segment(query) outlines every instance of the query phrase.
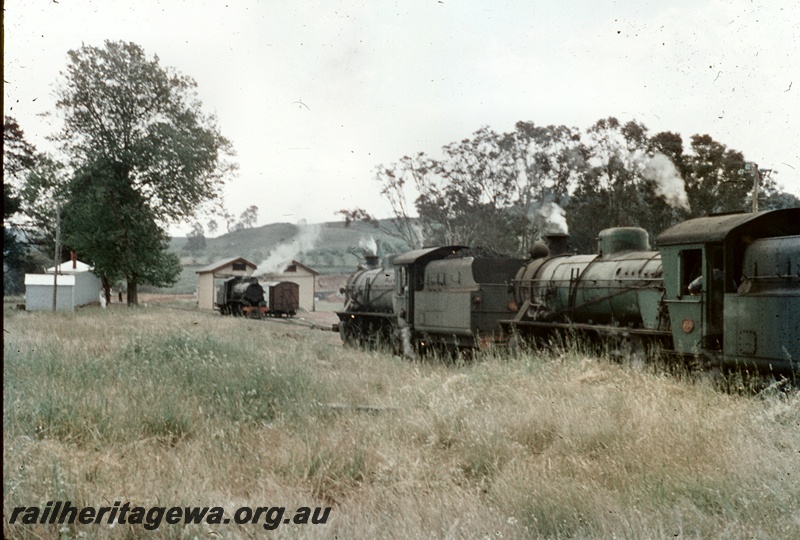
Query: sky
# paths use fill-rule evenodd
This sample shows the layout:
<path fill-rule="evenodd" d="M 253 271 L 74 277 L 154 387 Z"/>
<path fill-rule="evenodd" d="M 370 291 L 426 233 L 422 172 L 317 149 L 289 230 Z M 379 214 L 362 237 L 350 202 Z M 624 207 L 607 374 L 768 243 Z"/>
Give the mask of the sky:
<path fill-rule="evenodd" d="M 54 89 L 67 65 L 67 52 L 85 45 L 102 46 L 105 40 L 133 41 L 182 74 L 193 78 L 205 112 L 216 115 L 221 132 L 234 144 L 239 171 L 225 185 L 225 206 L 237 216 L 253 203 L 259 207 L 259 224 L 335 221 L 337 210 L 361 207 L 382 218 L 391 213 L 374 179 L 374 169 L 422 151 L 436 157 L 444 145 L 466 138 L 485 125 L 500 133 L 511 131 L 518 120 L 586 129 L 604 117 L 641 121 L 652 135 L 664 130 L 682 134 L 685 149 L 693 134 L 706 134 L 777 174 L 773 177 L 786 190 L 800 197 L 800 4 L 795 0 L 514 0 L 292 1 L 260 0 L 4 0 L 4 114 L 14 117 L 37 150 L 50 150 L 46 136 L 59 130 L 58 116 L 42 116 L 55 110 Z M 187 234 L 189 224 L 174 224 L 172 234 Z"/>

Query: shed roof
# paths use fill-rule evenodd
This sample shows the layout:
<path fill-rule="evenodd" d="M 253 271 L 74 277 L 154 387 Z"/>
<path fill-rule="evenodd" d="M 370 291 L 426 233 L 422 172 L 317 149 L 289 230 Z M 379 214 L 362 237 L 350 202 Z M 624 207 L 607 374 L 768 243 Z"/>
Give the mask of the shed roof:
<path fill-rule="evenodd" d="M 282 275 L 286 273 L 286 269 L 293 265 L 300 267 L 315 275 L 319 275 L 319 273 L 313 269 L 296 260 L 292 260 L 291 262 L 285 264 L 283 271 L 279 272 L 261 272 L 257 275 Z"/>
<path fill-rule="evenodd" d="M 70 274 L 88 272 L 92 271 L 93 267 L 88 264 L 81 261 L 76 261 L 75 266 L 77 267 L 73 269 L 72 260 L 67 260 L 58 265 L 60 275 L 61 274 Z M 45 270 L 45 273 L 51 274 L 54 273 L 56 267 L 50 267 Z"/>
<path fill-rule="evenodd" d="M 241 257 L 235 257 L 231 258 L 222 259 L 196 270 L 196 273 L 204 273 L 213 272 L 236 262 L 242 262 L 251 267 L 255 269 L 257 265 Z"/>
<path fill-rule="evenodd" d="M 662 232 L 657 239 L 658 246 L 696 243 L 717 242 L 725 240 L 734 230 L 746 225 L 749 233 L 751 228 L 756 235 L 783 236 L 800 234 L 800 208 L 785 209 L 753 213 L 745 213 L 714 215 L 692 219 L 678 224 Z"/>

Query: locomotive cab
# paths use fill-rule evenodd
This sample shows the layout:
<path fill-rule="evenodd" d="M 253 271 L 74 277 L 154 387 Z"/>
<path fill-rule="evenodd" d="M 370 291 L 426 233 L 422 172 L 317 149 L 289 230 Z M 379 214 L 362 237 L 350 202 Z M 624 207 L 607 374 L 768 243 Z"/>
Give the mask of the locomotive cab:
<path fill-rule="evenodd" d="M 723 247 L 721 241 L 711 243 L 689 243 L 672 246 L 665 246 L 661 248 L 666 293 L 665 302 L 668 307 L 673 329 L 673 341 L 675 349 L 680 353 L 689 354 L 705 351 L 720 352 L 722 347 L 724 299 Z"/>
<path fill-rule="evenodd" d="M 716 215 L 686 221 L 667 230 L 657 238 L 662 255 L 667 304 L 672 324 L 674 349 L 680 354 L 705 356 L 712 365 L 743 366 L 764 370 L 793 371 L 792 364 L 800 360 L 800 340 L 796 329 L 800 326 L 800 236 L 800 207 L 759 213 Z"/>

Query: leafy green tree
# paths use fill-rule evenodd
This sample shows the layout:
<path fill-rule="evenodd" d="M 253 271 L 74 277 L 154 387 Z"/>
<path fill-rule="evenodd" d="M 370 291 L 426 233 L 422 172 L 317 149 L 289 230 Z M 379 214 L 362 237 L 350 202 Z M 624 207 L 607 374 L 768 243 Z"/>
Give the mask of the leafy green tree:
<path fill-rule="evenodd" d="M 594 252 L 597 233 L 604 228 L 619 226 L 639 226 L 640 217 L 646 213 L 646 203 L 641 191 L 641 186 L 645 160 L 649 147 L 646 126 L 632 121 L 622 125 L 616 118 L 611 117 L 597 122 L 587 130 L 588 169 L 578 182 L 567 209 L 567 219 L 572 247 L 581 252 Z"/>
<path fill-rule="evenodd" d="M 686 187 L 693 216 L 700 216 L 714 213 L 740 211 L 747 211 L 751 209 L 748 197 L 752 190 L 752 180 L 743 176 L 739 171 L 744 169 L 745 161 L 742 153 L 728 148 L 723 144 L 713 140 L 710 135 L 693 135 L 691 139 L 692 154 L 687 157 L 687 166 Z"/>
<path fill-rule="evenodd" d="M 57 225 L 57 213 L 63 215 L 63 206 L 69 193 L 69 177 L 64 164 L 56 160 L 51 155 L 40 155 L 25 179 L 21 188 L 22 211 L 28 220 L 28 237 L 31 243 L 50 254 L 55 244 Z"/>
<path fill-rule="evenodd" d="M 456 244 L 490 246 L 499 251 L 514 252 L 518 246 L 517 235 L 514 229 L 513 217 L 509 209 L 515 198 L 516 167 L 514 161 L 503 149 L 501 136 L 486 126 L 475 132 L 472 137 L 448 145 L 443 148 L 444 158 L 430 162 L 433 173 L 424 177 L 419 186 L 420 194 L 415 204 L 425 231 L 426 241 L 435 245 Z"/>
<path fill-rule="evenodd" d="M 169 282 L 167 274 L 175 269 L 159 249 L 167 235 L 163 232 L 168 223 L 191 219 L 201 204 L 219 198 L 224 176 L 235 167 L 226 159 L 233 153 L 230 143 L 220 133 L 214 118 L 203 113 L 192 79 L 160 65 L 158 56 L 148 58 L 142 48 L 132 42 L 106 41 L 104 47 L 83 46 L 69 52 L 69 63 L 57 91 L 57 107 L 64 116 L 64 127 L 56 136 L 75 170 L 92 170 L 81 182 L 108 177 L 107 171 L 112 170 L 110 188 L 119 192 L 110 198 L 118 207 L 120 229 L 98 230 L 96 234 L 124 238 L 123 249 L 130 250 L 117 260 L 126 266 L 120 270 L 128 282 L 128 304 L 136 304 L 136 285 Z M 108 254 L 95 251 L 111 249 L 108 241 L 87 242 L 93 249 L 87 256 L 95 261 L 114 258 L 115 249 Z M 85 216 L 94 214 L 85 204 L 108 202 L 108 198 L 88 197 L 79 204 Z M 155 250 L 152 258 L 143 251 L 146 246 Z M 101 184 L 102 189 L 109 189 L 109 184 Z"/>
<path fill-rule="evenodd" d="M 790 193 L 783 192 L 775 187 L 771 187 L 762 199 L 760 197 L 759 208 L 763 210 L 769 210 L 800 207 L 800 198 Z"/>
<path fill-rule="evenodd" d="M 108 301 L 111 284 L 119 280 L 127 281 L 127 301 L 130 306 L 138 303 L 138 284 L 145 284 L 161 287 L 174 285 L 181 270 L 178 257 L 168 251 L 169 237 L 156 223 L 153 215 L 140 194 L 127 183 L 118 163 L 98 160 L 78 170 L 70 183 L 70 191 L 64 210 L 63 230 L 65 243 L 76 252 L 88 255 L 95 268 L 95 273 L 101 277 Z"/>

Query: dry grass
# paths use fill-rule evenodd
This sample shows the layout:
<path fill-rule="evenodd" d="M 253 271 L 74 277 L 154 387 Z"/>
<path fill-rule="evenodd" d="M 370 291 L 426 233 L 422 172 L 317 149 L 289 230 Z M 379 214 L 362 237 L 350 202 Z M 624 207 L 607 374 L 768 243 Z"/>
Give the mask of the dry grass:
<path fill-rule="evenodd" d="M 740 396 L 722 393 L 706 380 L 691 381 L 594 359 L 577 353 L 526 355 L 511 359 L 498 352 L 469 363 L 407 362 L 387 354 L 340 348 L 333 334 L 278 323 L 233 319 L 182 310 L 154 308 L 134 310 L 84 310 L 75 316 L 6 312 L 4 358 L 4 533 L 16 537 L 152 537 L 140 527 L 76 526 L 62 530 L 8 524 L 11 508 L 68 499 L 77 505 L 108 505 L 121 500 L 141 505 L 260 506 L 333 506 L 327 525 L 283 526 L 275 532 L 287 537 L 414 538 L 800 538 L 800 397 L 797 392 Z M 260 537 L 265 532 L 258 526 L 160 526 L 159 537 L 190 538 L 216 534 L 226 537 Z"/>

